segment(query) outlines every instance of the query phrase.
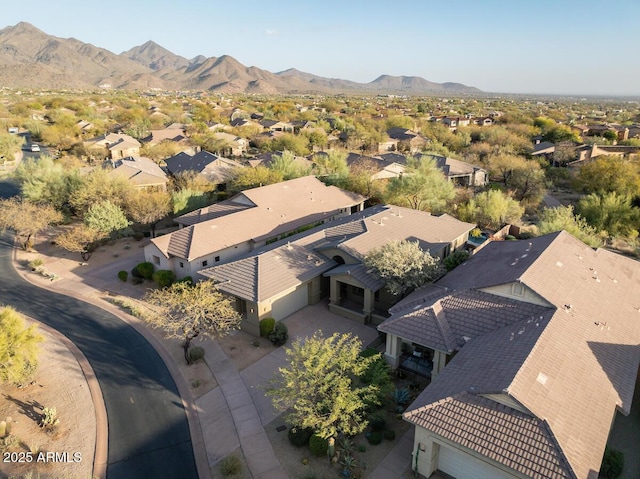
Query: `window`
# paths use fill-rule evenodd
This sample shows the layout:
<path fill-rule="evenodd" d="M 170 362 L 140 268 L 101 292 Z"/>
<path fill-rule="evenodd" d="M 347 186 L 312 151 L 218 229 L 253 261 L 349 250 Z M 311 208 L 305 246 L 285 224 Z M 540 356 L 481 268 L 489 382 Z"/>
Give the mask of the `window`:
<path fill-rule="evenodd" d="M 520 297 L 524 296 L 525 290 L 524 286 L 522 284 L 518 283 L 512 283 L 511 288 L 511 292 L 513 295 L 520 296 Z"/>
<path fill-rule="evenodd" d="M 208 261 L 207 260 L 203 260 L 202 263 L 202 267 L 206 267 L 208 265 Z"/>
<path fill-rule="evenodd" d="M 183 262 L 179 262 L 179 264 L 180 268 L 184 268 L 184 263 Z"/>
<path fill-rule="evenodd" d="M 160 265 L 160 258 L 158 256 L 154 255 L 152 256 L 153 262 L 154 264 L 159 265 Z"/>
<path fill-rule="evenodd" d="M 214 259 L 215 262 L 219 262 L 220 260 L 220 256 L 216 256 Z"/>

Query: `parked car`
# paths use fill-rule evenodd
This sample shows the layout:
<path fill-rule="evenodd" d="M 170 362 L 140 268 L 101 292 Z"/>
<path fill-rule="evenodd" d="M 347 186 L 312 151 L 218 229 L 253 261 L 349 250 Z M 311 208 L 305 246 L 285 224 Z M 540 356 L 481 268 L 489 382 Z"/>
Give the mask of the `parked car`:
<path fill-rule="evenodd" d="M 40 146 L 37 144 L 32 144 L 31 147 L 31 151 L 34 152 L 40 152 Z"/>

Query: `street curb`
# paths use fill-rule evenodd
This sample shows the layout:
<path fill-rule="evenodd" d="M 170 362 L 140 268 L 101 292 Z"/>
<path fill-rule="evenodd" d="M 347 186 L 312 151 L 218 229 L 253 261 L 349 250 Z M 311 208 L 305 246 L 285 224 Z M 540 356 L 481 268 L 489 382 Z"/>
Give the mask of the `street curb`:
<path fill-rule="evenodd" d="M 18 269 L 17 250 L 14 245 L 13 266 L 16 272 L 24 279 L 35 286 L 60 294 L 80 300 L 98 307 L 114 315 L 133 328 L 149 342 L 165 364 L 178 390 L 185 412 L 190 433 L 194 457 L 199 479 L 212 479 L 207 456 L 206 446 L 199 418 L 196 404 L 188 385 L 166 349 L 152 333 L 148 331 L 141 320 L 125 313 L 116 307 L 104 302 L 83 296 L 76 296 L 64 291 L 59 290 L 50 286 L 37 283 L 31 280 L 28 275 Z M 94 473 L 98 479 L 106 479 L 106 469 L 108 457 L 108 421 L 100 387 L 91 368 L 90 374 L 84 376 L 95 381 L 95 389 L 99 394 L 104 414 L 104 432 L 98 430 L 96 435 L 103 435 L 103 441 L 96 440 L 96 457 L 94 464 Z M 100 451 L 101 456 L 97 456 L 99 442 L 104 451 Z M 99 476 L 100 464 L 103 464 L 104 471 Z M 98 427 L 98 416 L 96 412 L 96 423 Z M 93 390 L 89 382 L 90 389 L 93 397 Z M 63 337 L 72 344 L 70 340 L 59 333 Z M 92 291 L 99 292 L 94 287 Z M 86 361 L 84 355 L 78 351 Z M 98 410 L 96 405 L 94 400 L 94 407 Z"/>
<path fill-rule="evenodd" d="M 53 336 L 65 346 L 73 355 L 78 363 L 87 382 L 94 407 L 96 424 L 96 440 L 95 445 L 92 477 L 98 479 L 106 479 L 106 474 L 108 454 L 108 425 L 106 409 L 103 398 L 102 392 L 92 367 L 85 356 L 75 344 L 66 336 L 50 326 L 35 319 L 29 316 L 30 320 L 38 324 L 38 327 Z"/>
<path fill-rule="evenodd" d="M 106 474 L 108 458 L 108 419 L 102 391 L 96 377 L 93 369 L 87 359 L 77 346 L 67 337 L 55 329 L 30 317 L 29 318 L 38 323 L 41 328 L 52 334 L 64 344 L 74 356 L 80 367 L 88 385 L 94 407 L 96 423 L 96 436 L 93 469 L 93 477 L 100 479 L 106 479 Z M 27 281 L 37 287 L 43 287 L 28 279 L 21 271 L 16 268 L 17 260 L 17 248 L 14 247 L 13 258 L 12 264 L 17 273 Z M 43 288 L 56 292 L 58 292 L 50 288 Z"/>

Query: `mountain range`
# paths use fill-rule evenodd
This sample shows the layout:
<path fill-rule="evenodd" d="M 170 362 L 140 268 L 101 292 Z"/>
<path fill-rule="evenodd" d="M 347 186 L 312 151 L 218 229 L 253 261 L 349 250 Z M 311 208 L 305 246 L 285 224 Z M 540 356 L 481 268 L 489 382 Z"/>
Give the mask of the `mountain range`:
<path fill-rule="evenodd" d="M 131 90 L 135 89 L 190 90 L 232 93 L 291 94 L 315 93 L 320 94 L 355 93 L 378 93 L 416 95 L 424 94 L 479 93 L 479 89 L 458 83 L 434 83 L 417 76 L 398 76 L 382 75 L 368 84 L 339 79 L 327 78 L 291 69 L 275 73 L 252 66 L 244 66 L 231 56 L 207 57 L 200 55 L 190 60 L 173 53 L 152 41 L 118 54 L 72 38 L 64 39 L 49 35 L 28 23 L 21 22 L 0 30 L 0 86 L 16 88 L 91 89 L 106 87 Z"/>

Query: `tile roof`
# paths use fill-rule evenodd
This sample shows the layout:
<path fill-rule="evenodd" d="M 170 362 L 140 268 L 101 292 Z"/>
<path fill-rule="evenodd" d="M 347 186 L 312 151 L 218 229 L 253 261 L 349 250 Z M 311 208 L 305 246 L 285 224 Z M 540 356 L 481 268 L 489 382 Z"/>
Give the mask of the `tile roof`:
<path fill-rule="evenodd" d="M 378 214 L 365 217 L 363 221 L 366 228 L 366 233 L 352 237 L 341 243 L 341 248 L 359 257 L 363 257 L 372 249 L 383 245 L 392 240 L 406 240 L 417 241 L 424 251 L 429 250 L 433 256 L 439 253 L 457 238 L 472 230 L 477 225 L 460 221 L 448 216 L 434 216 L 424 212 L 402 207 L 388 205 L 379 209 Z"/>
<path fill-rule="evenodd" d="M 370 272 L 369 268 L 360 263 L 355 264 L 346 264 L 338 266 L 325 273 L 324 276 L 346 275 L 354 278 L 365 287 L 375 292 L 381 289 L 385 285 L 385 281 L 379 278 Z"/>
<path fill-rule="evenodd" d="M 202 270 L 200 274 L 213 279 L 219 282 L 219 289 L 227 293 L 249 301 L 260 302 L 271 298 L 310 280 L 335 266 L 335 262 L 321 255 L 314 253 L 312 249 L 306 246 L 316 237 L 310 236 L 297 243 L 282 244 L 275 248 L 257 252 L 237 260 Z"/>
<path fill-rule="evenodd" d="M 445 290 L 434 290 L 431 294 L 432 302 L 418 302 L 411 310 L 402 309 L 379 325 L 378 329 L 383 332 L 390 333 L 424 346 L 437 350 L 448 352 L 460 349 L 470 340 L 484 334 L 525 319 L 537 318 L 547 312 L 549 308 L 504 298 L 480 291 L 472 290 L 457 291 L 447 295 Z"/>
<path fill-rule="evenodd" d="M 469 393 L 461 393 L 405 414 L 405 419 L 429 430 L 446 439 L 507 466 L 529 477 L 544 479 L 576 478 L 558 447 L 552 432 L 544 420 L 516 410 L 483 397 Z"/>
<path fill-rule="evenodd" d="M 217 218 L 253 207 L 248 205 L 235 203 L 230 200 L 225 200 L 180 216 L 174 219 L 179 224 L 187 226 Z"/>
<path fill-rule="evenodd" d="M 168 181 L 165 172 L 152 160 L 145 157 L 128 157 L 116 160 L 110 160 L 114 169 L 109 174 L 123 177 L 136 185 L 142 186 L 163 184 Z"/>
<path fill-rule="evenodd" d="M 506 394 L 534 416 L 545 420 L 573 472 L 579 478 L 591 477 L 598 470 L 616 408 L 628 414 L 640 361 L 640 303 L 637 293 L 640 288 L 640 263 L 605 250 L 593 250 L 564 231 L 524 241 L 491 243 L 439 281 L 438 285 L 455 291 L 450 296 L 456 296 L 459 291 L 472 288 L 501 294 L 498 286 L 518 281 L 554 307 L 542 309 L 540 314 L 473 338 L 473 329 L 467 324 L 458 334 L 470 335 L 471 339 L 416 401 L 411 409 L 420 408 L 469 389 L 479 392 Z M 503 297 L 505 305 L 514 300 Z"/>
<path fill-rule="evenodd" d="M 342 190 L 333 186 L 327 186 L 312 176 L 310 176 L 244 191 L 229 200 L 237 204 L 256 205 L 229 214 L 225 214 L 181 229 L 165 236 L 176 237 L 170 243 L 156 238 L 151 240 L 167 258 L 170 254 L 190 261 L 214 252 L 249 241 L 258 241 L 292 231 L 300 227 L 324 220 L 336 214 L 338 210 L 362 203 L 364 198 L 356 194 Z"/>
<path fill-rule="evenodd" d="M 170 158 L 165 161 L 167 169 L 173 175 L 187 171 L 193 171 L 208 176 L 212 181 L 219 182 L 224 182 L 228 180 L 235 168 L 242 167 L 241 164 L 233 160 L 221 157 L 203 150 L 191 156 L 183 152 Z"/>

